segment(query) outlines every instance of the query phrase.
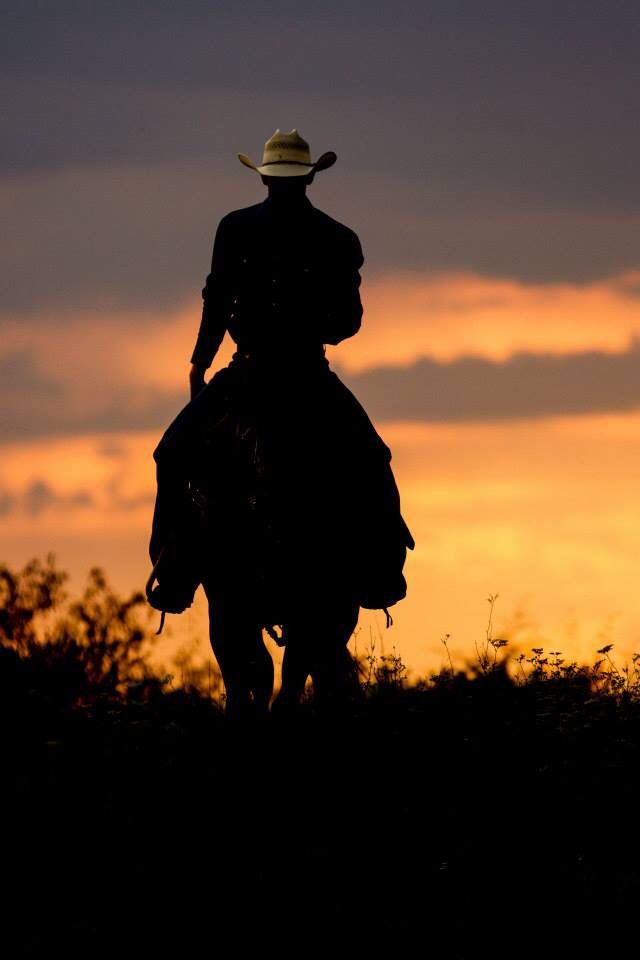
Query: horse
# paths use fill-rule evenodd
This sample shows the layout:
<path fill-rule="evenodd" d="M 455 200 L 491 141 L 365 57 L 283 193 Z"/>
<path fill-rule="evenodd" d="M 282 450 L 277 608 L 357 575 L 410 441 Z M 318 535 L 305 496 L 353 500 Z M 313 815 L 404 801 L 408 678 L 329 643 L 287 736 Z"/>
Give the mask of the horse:
<path fill-rule="evenodd" d="M 401 516 L 398 492 L 390 465 L 391 454 L 355 398 L 325 363 L 314 369 L 266 365 L 248 355 L 236 354 L 228 367 L 218 372 L 205 388 L 213 393 L 199 402 L 204 415 L 189 418 L 198 424 L 189 449 L 187 494 L 181 527 L 183 545 L 190 544 L 196 581 L 202 584 L 208 601 L 210 641 L 225 683 L 227 712 L 268 712 L 273 690 L 273 662 L 263 639 L 263 629 L 284 649 L 281 690 L 271 705 L 272 713 L 295 707 L 303 696 L 307 680 L 311 676 L 315 701 L 337 703 L 351 700 L 359 695 L 358 666 L 346 647 L 357 624 L 360 606 L 385 608 L 388 626 L 392 620 L 386 607 L 404 596 L 407 587 L 401 572 L 407 548 L 414 542 Z M 175 443 L 169 444 L 174 460 L 180 456 Z"/>

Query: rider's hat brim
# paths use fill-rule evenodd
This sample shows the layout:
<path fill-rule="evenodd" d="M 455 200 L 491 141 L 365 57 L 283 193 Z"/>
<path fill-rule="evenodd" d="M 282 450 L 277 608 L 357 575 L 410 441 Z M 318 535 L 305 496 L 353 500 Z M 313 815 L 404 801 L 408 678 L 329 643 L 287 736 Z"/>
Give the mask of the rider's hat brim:
<path fill-rule="evenodd" d="M 254 163 L 245 154 L 238 154 L 238 158 L 246 166 L 263 175 L 278 177 L 304 176 L 312 172 L 318 172 L 332 166 L 338 157 L 333 151 L 327 151 L 318 158 L 313 164 L 295 163 L 283 161 L 272 162 L 259 166 Z"/>

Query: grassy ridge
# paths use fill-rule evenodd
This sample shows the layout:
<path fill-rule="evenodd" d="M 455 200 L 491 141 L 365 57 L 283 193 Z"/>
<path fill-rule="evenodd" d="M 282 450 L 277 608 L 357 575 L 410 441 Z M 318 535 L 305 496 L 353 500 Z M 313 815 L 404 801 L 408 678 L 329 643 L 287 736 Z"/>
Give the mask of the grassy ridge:
<path fill-rule="evenodd" d="M 636 811 L 640 754 L 640 703 L 636 667 L 616 668 L 608 646 L 593 667 L 570 664 L 537 648 L 516 664 L 507 659 L 508 645 L 487 634 L 472 670 L 447 669 L 409 685 L 399 658 L 362 658 L 362 700 L 340 710 L 320 710 L 310 698 L 293 716 L 231 722 L 205 676 L 192 671 L 182 688 L 150 670 L 145 659 L 154 640 L 142 596 L 116 597 L 100 570 L 91 571 L 84 595 L 62 610 L 64 578 L 51 556 L 15 572 L 0 566 L 0 687 L 4 876 L 2 936 L 13 956 L 34 956 L 57 949 L 67 956 L 175 953 L 187 957 L 272 949 L 294 954 L 386 948 L 397 956 L 476 957 L 483 948 L 495 956 L 584 956 L 618 952 L 634 933 L 632 917 L 640 888 Z"/>

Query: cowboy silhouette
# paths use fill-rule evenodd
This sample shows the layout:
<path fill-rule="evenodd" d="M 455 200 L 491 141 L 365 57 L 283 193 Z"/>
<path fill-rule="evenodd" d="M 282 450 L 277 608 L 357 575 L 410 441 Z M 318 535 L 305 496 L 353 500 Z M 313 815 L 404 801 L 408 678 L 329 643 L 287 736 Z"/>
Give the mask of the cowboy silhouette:
<path fill-rule="evenodd" d="M 180 613 L 190 605 L 200 582 L 208 598 L 211 644 L 225 683 L 228 712 L 267 711 L 273 694 L 274 664 L 261 636 L 264 628 L 284 647 L 281 690 L 270 708 L 274 711 L 298 704 L 311 675 L 315 697 L 329 701 L 352 696 L 359 687 L 353 659 L 346 648 L 362 607 L 385 610 L 406 595 L 403 562 L 414 541 L 400 513 L 400 499 L 390 464 L 391 454 L 357 399 L 329 367 L 324 348 L 355 335 L 361 326 L 360 269 L 364 261 L 359 238 L 352 230 L 313 206 L 305 193 L 316 173 L 332 166 L 338 157 L 329 150 L 312 163 L 308 144 L 294 128 L 289 134 L 277 130 L 265 144 L 261 166 L 239 153 L 240 162 L 259 173 L 269 192 L 264 201 L 226 214 L 217 225 L 210 270 L 203 291 L 203 310 L 190 370 L 191 401 L 169 425 L 153 454 L 156 464 L 157 492 L 149 551 L 153 569 L 146 588 L 150 604 L 164 613 Z M 230 363 L 205 383 L 205 376 L 227 331 L 238 347 Z"/>

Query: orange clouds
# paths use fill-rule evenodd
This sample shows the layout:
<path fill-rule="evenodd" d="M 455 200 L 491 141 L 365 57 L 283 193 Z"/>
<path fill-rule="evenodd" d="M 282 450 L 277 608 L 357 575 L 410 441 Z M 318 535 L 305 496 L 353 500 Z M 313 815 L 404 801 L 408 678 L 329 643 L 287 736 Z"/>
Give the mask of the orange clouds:
<path fill-rule="evenodd" d="M 562 353 L 598 348 L 607 351 L 618 351 L 626 345 L 632 333 L 640 331 L 640 271 L 605 280 L 584 284 L 534 284 L 462 273 L 427 276 L 409 272 L 394 272 L 369 279 L 363 274 L 362 294 L 365 311 L 362 328 L 356 337 L 330 350 L 338 365 L 354 372 L 382 364 L 405 365 L 424 355 L 448 361 L 463 353 L 470 352 L 496 360 L 503 360 L 517 350 L 546 351 Z"/>
<path fill-rule="evenodd" d="M 362 295 L 365 310 L 362 327 L 357 336 L 327 350 L 333 364 L 355 373 L 382 364 L 406 365 L 422 356 L 448 361 L 467 351 L 499 361 L 518 350 L 547 351 L 558 354 L 597 348 L 607 351 L 621 351 L 634 333 L 640 333 L 640 271 L 588 284 L 532 284 L 461 273 L 426 276 L 406 271 L 370 277 L 363 273 Z M 159 316 L 143 312 L 109 314 L 69 311 L 56 317 L 4 323 L 4 351 L 25 347 L 32 350 L 42 373 L 64 384 L 82 402 L 92 404 L 118 385 L 138 386 L 142 403 L 147 389 L 183 390 L 186 403 L 189 362 L 200 319 L 201 301 L 196 298 L 175 312 Z M 226 364 L 235 346 L 227 336 L 212 371 Z"/>

